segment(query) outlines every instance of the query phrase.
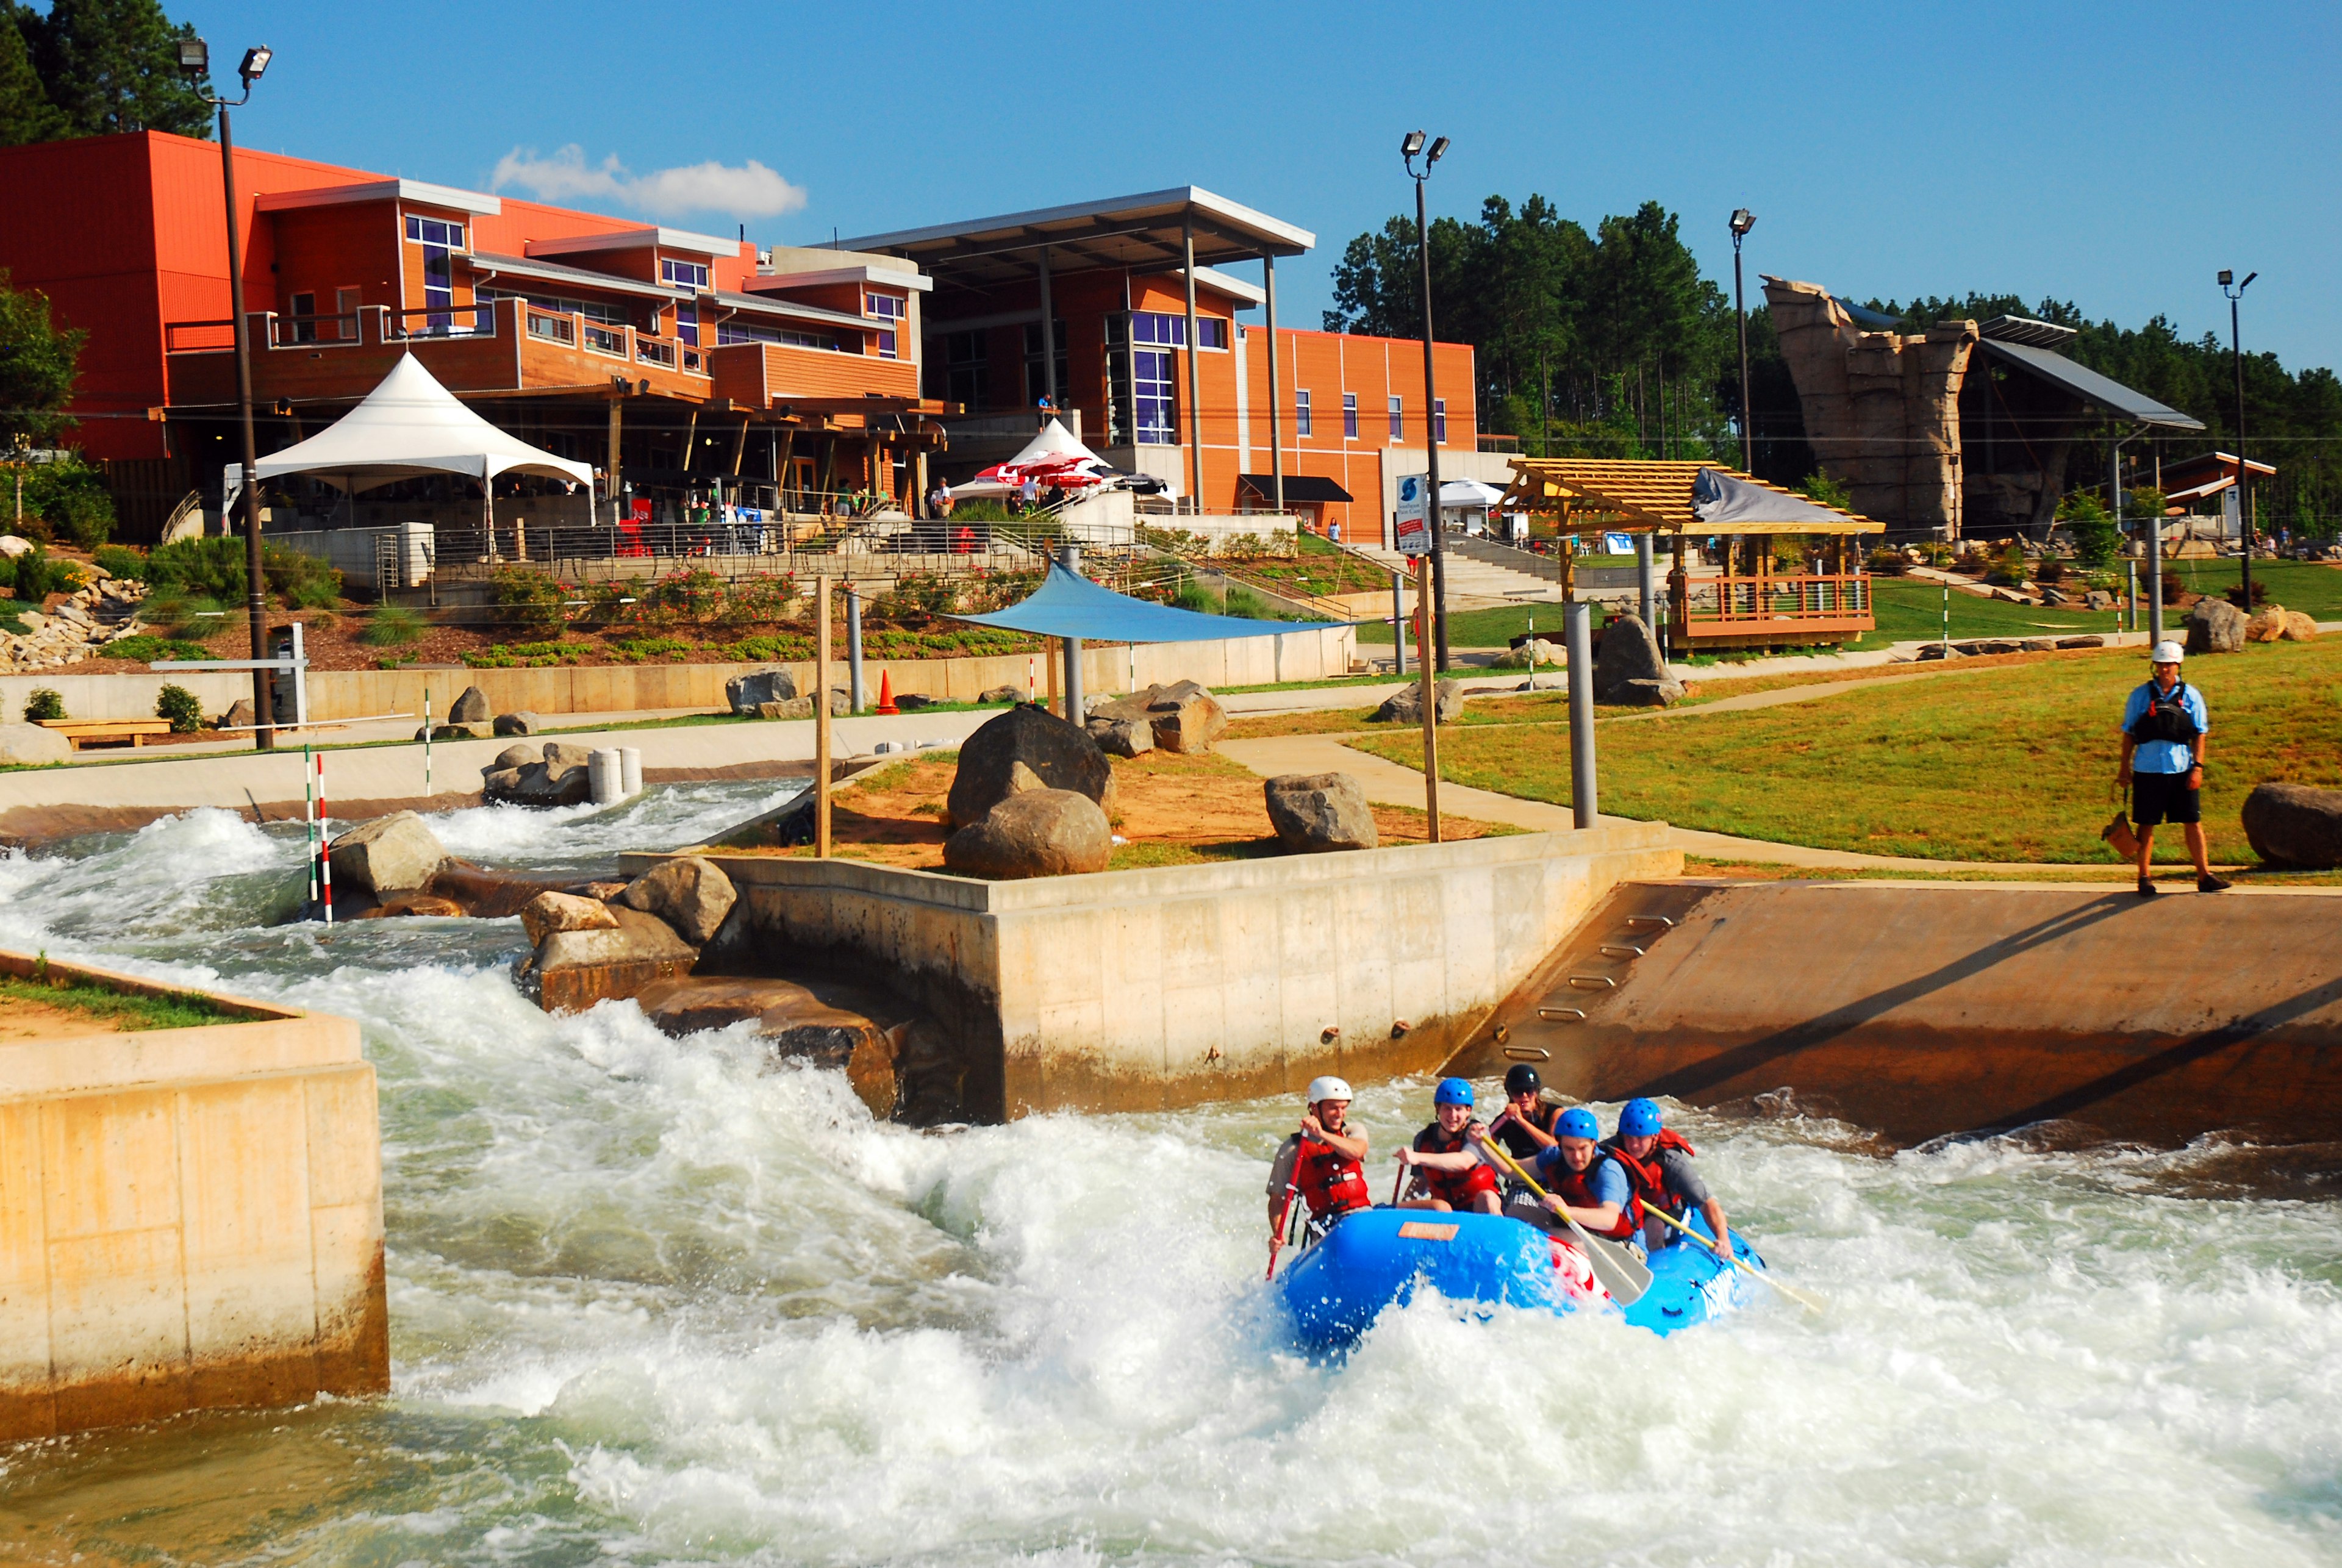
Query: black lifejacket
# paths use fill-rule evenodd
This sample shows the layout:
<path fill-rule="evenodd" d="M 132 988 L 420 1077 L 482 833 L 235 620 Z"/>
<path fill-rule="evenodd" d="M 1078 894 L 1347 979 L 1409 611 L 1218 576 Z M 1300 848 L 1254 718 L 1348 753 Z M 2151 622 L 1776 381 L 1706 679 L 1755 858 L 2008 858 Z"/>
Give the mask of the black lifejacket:
<path fill-rule="evenodd" d="M 2163 742 L 2190 745 L 2202 733 L 2187 704 L 2188 686 L 2184 681 L 2176 683 L 2167 694 L 2152 680 L 2145 687 L 2149 698 L 2148 705 L 2126 733 L 2136 743 Z"/>

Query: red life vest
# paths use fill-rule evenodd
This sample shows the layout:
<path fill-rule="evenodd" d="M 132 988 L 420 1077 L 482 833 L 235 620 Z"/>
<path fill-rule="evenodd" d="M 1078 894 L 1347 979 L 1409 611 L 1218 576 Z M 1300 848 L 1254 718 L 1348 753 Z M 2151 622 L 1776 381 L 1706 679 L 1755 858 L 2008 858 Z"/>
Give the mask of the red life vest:
<path fill-rule="evenodd" d="M 1615 1159 L 1628 1176 L 1638 1201 L 1681 1218 L 1689 1205 L 1666 1192 L 1663 1168 L 1657 1157 L 1661 1151 L 1673 1149 L 1687 1156 L 1696 1156 L 1696 1150 L 1673 1129 L 1661 1129 L 1647 1164 L 1630 1155 L 1616 1140 L 1600 1144 L 1601 1152 Z"/>
<path fill-rule="evenodd" d="M 1493 1193 L 1498 1190 L 1494 1173 L 1484 1161 L 1466 1170 L 1451 1171 L 1424 1166 L 1414 1167 L 1427 1194 L 1447 1203 L 1455 1210 L 1471 1209 L 1474 1197 L 1482 1192 Z M 1435 1121 L 1418 1134 L 1412 1145 L 1417 1153 L 1445 1154 L 1466 1151 L 1469 1147 L 1461 1131 L 1451 1139 Z"/>
<path fill-rule="evenodd" d="M 1313 1220 L 1326 1220 L 1371 1205 L 1371 1196 L 1361 1163 L 1329 1146 L 1304 1136 L 1300 1141 L 1292 1178 Z"/>
<path fill-rule="evenodd" d="M 1550 1180 L 1546 1184 L 1548 1192 L 1574 1208 L 1590 1209 L 1601 1206 L 1603 1201 L 1595 1194 L 1592 1179 L 1600 1167 L 1602 1152 L 1597 1150 L 1597 1156 L 1584 1172 L 1574 1172 L 1559 1160 L 1555 1161 Z M 1635 1193 L 1635 1176 L 1628 1169 L 1629 1193 L 1614 1225 L 1605 1231 L 1586 1227 L 1593 1234 L 1621 1241 L 1634 1238 L 1645 1224 L 1641 1203 Z"/>

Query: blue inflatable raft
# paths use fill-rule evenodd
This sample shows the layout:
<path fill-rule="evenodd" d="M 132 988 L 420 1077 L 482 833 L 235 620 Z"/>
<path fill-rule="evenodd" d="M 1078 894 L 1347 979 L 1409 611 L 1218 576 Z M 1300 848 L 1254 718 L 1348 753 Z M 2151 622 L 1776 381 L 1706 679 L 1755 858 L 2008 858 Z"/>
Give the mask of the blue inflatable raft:
<path fill-rule="evenodd" d="M 1428 1287 L 1450 1302 L 1552 1309 L 1622 1311 L 1607 1299 L 1574 1297 L 1554 1270 L 1550 1236 L 1539 1227 L 1512 1217 L 1378 1207 L 1352 1213 L 1283 1270 L 1275 1287 L 1303 1345 L 1315 1353 L 1345 1350 L 1367 1330 L 1386 1307 L 1407 1302 L 1418 1288 Z M 1661 1248 L 1647 1259 L 1654 1281 L 1645 1295 L 1622 1310 L 1626 1322 L 1664 1335 L 1732 1310 L 1754 1285 L 1705 1246 L 1686 1243 Z M 1736 1254 L 1760 1269 L 1764 1262 L 1736 1232 Z M 1696 1213 L 1690 1223 L 1704 1238 L 1708 1231 Z"/>

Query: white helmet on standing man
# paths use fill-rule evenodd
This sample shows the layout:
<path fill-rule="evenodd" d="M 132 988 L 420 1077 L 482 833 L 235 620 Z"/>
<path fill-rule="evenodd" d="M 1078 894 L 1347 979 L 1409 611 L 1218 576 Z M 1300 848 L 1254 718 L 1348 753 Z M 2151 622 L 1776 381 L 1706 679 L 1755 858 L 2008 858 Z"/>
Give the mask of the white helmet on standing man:
<path fill-rule="evenodd" d="M 2165 640 L 2155 644 L 2150 655 L 2150 663 L 2178 664 L 2183 661 L 2184 650 L 2182 644 L 2176 641 Z"/>
<path fill-rule="evenodd" d="M 1313 1079 L 1306 1092 L 1306 1102 L 1313 1106 L 1329 1100 L 1347 1103 L 1354 1098 L 1350 1084 L 1339 1077 L 1326 1075 Z"/>

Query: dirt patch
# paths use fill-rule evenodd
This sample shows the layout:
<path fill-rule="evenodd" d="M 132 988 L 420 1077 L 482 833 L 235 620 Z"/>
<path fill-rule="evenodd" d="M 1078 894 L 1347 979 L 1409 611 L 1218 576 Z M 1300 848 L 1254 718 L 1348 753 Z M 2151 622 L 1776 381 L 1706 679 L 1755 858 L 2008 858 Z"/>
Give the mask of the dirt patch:
<path fill-rule="evenodd" d="M 122 1031 L 126 1025 L 122 1018 L 11 995 L 0 1008 L 0 1044 L 20 1044 L 60 1040 Z"/>
<path fill-rule="evenodd" d="M 1134 759 L 1111 759 L 1116 780 L 1116 834 L 1127 842 L 1116 847 L 1111 870 L 1267 856 L 1283 853 L 1266 814 L 1262 779 L 1240 764 L 1218 755 L 1188 756 L 1156 751 Z M 910 869 L 940 870 L 945 839 L 944 805 L 957 764 L 954 758 L 919 758 L 885 768 L 841 792 L 832 804 L 832 841 L 838 855 Z M 1385 846 L 1427 841 L 1426 819 L 1420 811 L 1378 805 L 1372 808 Z M 1453 841 L 1509 832 L 1505 827 L 1443 814 L 1443 838 Z M 757 852 L 809 857 L 810 848 L 801 847 Z"/>

